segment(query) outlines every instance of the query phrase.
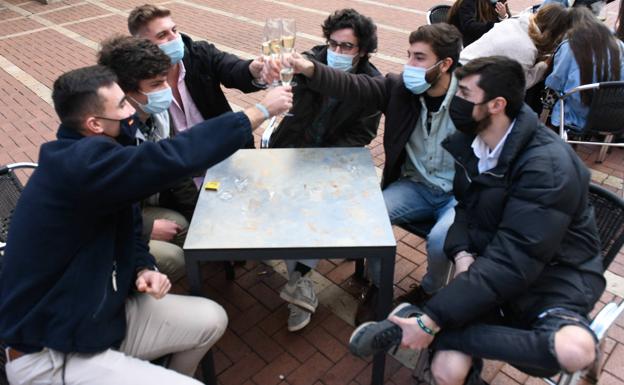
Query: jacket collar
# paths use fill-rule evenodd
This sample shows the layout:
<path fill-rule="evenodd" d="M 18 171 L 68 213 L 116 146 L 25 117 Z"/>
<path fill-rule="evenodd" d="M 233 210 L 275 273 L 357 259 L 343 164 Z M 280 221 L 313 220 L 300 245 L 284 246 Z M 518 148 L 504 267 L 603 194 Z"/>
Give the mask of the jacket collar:
<path fill-rule="evenodd" d="M 513 130 L 509 134 L 502 149 L 497 166 L 488 172 L 491 174 L 504 175 L 508 172 L 510 166 L 523 151 L 529 142 L 533 137 L 536 131 L 540 127 L 537 115 L 525 103 L 516 119 Z M 468 162 L 473 163 L 477 159 L 472 150 L 471 145 L 475 137 L 474 135 L 468 135 L 457 131 L 456 133 L 443 140 L 442 145 L 454 158 L 458 162 L 467 169 Z"/>
<path fill-rule="evenodd" d="M 68 126 L 62 123 L 61 123 L 58 128 L 57 133 L 56 135 L 59 140 L 61 139 L 78 140 L 83 138 L 84 136 L 79 132 L 75 129 Z"/>

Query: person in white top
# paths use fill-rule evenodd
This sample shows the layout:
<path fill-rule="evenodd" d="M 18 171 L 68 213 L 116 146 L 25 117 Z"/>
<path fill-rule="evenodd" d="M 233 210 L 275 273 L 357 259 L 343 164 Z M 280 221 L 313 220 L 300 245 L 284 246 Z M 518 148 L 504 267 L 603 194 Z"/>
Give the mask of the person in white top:
<path fill-rule="evenodd" d="M 497 55 L 504 56 L 516 60 L 521 64 L 525 74 L 527 90 L 543 79 L 548 67 L 546 59 L 551 56 L 569 28 L 570 21 L 569 10 L 558 4 L 548 4 L 540 9 L 536 14 L 525 13 L 504 20 L 492 26 L 494 27 L 473 43 L 464 48 L 460 55 L 460 63 L 464 65 L 471 60 L 482 57 Z"/>

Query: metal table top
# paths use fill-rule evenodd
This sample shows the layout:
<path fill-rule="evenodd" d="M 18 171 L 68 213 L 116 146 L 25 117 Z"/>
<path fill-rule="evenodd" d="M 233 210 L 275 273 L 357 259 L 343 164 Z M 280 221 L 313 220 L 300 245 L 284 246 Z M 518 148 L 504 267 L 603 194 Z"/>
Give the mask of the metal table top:
<path fill-rule="evenodd" d="M 219 182 L 220 186 L 216 192 L 202 189 L 183 249 L 193 254 L 214 251 L 270 250 L 276 252 L 281 250 L 327 248 L 340 249 L 347 248 L 392 248 L 392 254 L 396 245 L 370 152 L 365 148 L 315 148 L 311 149 L 282 149 L 240 150 L 227 159 L 207 170 L 204 182 Z"/>

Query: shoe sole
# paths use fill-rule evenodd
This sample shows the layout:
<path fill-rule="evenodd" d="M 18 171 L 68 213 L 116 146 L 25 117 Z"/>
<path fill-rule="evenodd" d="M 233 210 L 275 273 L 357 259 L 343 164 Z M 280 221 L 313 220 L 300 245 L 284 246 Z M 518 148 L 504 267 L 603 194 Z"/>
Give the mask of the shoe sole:
<path fill-rule="evenodd" d="M 411 304 L 407 302 L 403 302 L 393 309 L 391 313 L 390 313 L 388 317 L 393 316 L 395 316 L 398 312 L 406 307 L 411 306 L 412 306 Z"/>
<path fill-rule="evenodd" d="M 287 302 L 295 305 L 312 313 L 314 313 L 318 305 L 318 298 L 313 306 L 312 304 L 302 301 L 292 296 L 284 291 L 283 291 L 279 293 L 281 298 Z"/>
<path fill-rule="evenodd" d="M 288 331 L 293 332 L 299 331 L 309 324 L 311 320 L 311 317 L 308 317 L 302 322 L 294 326 L 288 325 Z"/>
<path fill-rule="evenodd" d="M 366 328 L 369 325 L 374 324 L 378 321 L 370 321 L 360 324 L 353 332 L 349 340 L 349 347 L 351 347 L 354 340 L 358 338 L 360 333 L 362 329 Z M 403 303 L 394 308 L 393 310 L 389 315 L 388 317 L 396 315 L 399 311 L 408 306 L 412 305 L 408 303 Z M 360 356 L 354 352 L 354 351 L 350 349 L 353 355 Z"/>
<path fill-rule="evenodd" d="M 354 340 L 355 339 L 360 336 L 359 335 L 361 330 L 369 325 L 376 323 L 376 321 L 371 321 L 360 324 L 354 331 L 353 331 L 349 340 L 349 346 L 351 346 Z"/>

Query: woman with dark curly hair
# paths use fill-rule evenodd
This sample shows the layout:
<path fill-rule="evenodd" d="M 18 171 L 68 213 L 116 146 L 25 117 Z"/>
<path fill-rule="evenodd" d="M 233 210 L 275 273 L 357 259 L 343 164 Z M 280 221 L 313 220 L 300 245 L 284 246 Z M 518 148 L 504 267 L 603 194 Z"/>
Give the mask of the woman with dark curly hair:
<path fill-rule="evenodd" d="M 298 74 L 295 79 L 298 85 L 293 88 L 294 100 L 292 115 L 284 118 L 269 140 L 270 147 L 354 147 L 365 146 L 375 138 L 381 113 L 374 107 L 354 102 L 353 100 L 326 97 L 308 87 L 308 78 Z M 352 9 L 341 9 L 330 15 L 321 26 L 323 35 L 327 43 L 315 47 L 304 53 L 306 57 L 342 71 L 373 76 L 382 76 L 369 60 L 370 54 L 377 49 L 377 29 L 371 18 L 365 16 Z M 293 331 L 299 330 L 308 324 L 318 302 L 312 282 L 306 275 L 317 264 L 317 260 L 294 261 L 290 259 L 287 263 L 289 274 L 289 281 L 279 296 L 289 303 L 288 330 Z"/>

